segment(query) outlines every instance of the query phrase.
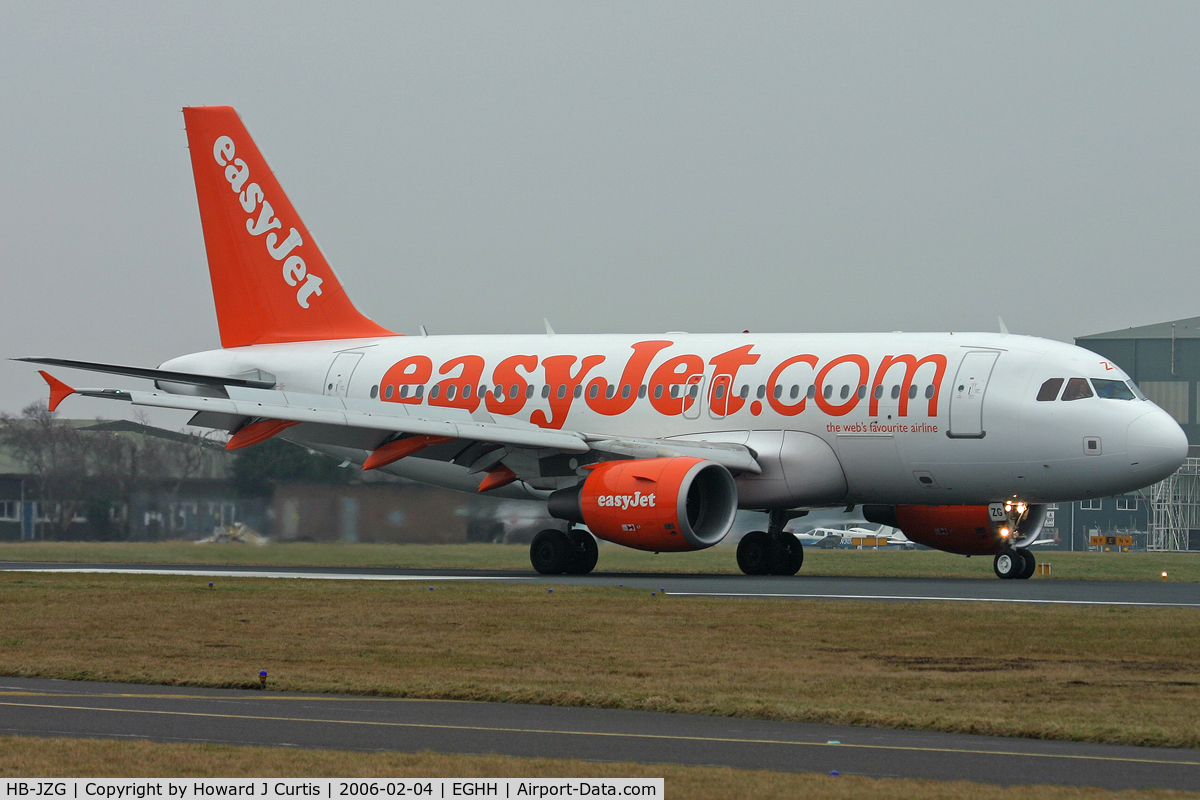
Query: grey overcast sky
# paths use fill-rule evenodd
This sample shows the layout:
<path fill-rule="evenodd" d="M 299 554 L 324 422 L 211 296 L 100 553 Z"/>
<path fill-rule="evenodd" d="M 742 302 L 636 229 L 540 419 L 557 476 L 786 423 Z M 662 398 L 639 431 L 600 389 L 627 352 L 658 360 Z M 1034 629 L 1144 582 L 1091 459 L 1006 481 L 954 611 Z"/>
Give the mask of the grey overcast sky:
<path fill-rule="evenodd" d="M 850 3 L 655 3 L 24 3 L 0 4 L 0 263 L 4 280 L 3 356 L 45 355 L 153 365 L 177 354 L 219 346 L 180 107 L 233 104 L 360 308 L 386 327 L 410 333 L 423 323 L 434 333 L 538 332 L 547 316 L 559 332 L 994 330 L 1001 314 L 1011 330 L 1055 339 L 1200 314 L 1195 288 L 1200 227 L 1200 3 Z M 5 361 L 0 367 L 0 408 L 13 413 L 45 392 L 33 368 Z M 70 416 L 121 415 L 124 405 L 76 399 L 63 408 Z"/>

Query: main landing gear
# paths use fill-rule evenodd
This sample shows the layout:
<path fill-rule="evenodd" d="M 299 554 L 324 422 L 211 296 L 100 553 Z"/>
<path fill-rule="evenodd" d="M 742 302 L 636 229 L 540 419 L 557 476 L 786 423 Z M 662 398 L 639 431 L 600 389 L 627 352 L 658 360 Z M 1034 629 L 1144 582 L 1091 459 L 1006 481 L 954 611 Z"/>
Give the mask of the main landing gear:
<path fill-rule="evenodd" d="M 538 573 L 552 575 L 564 574 L 580 575 L 590 573 L 595 567 L 598 557 L 598 548 L 595 538 L 586 530 L 574 529 L 566 532 L 552 529 L 539 532 L 534 538 L 530 547 L 530 558 L 532 565 Z"/>
<path fill-rule="evenodd" d="M 768 531 L 751 531 L 743 536 L 737 548 L 737 564 L 746 575 L 795 575 L 801 568 L 804 558 L 803 548 L 797 536 L 782 530 L 789 520 L 806 512 L 776 510 L 769 513 Z"/>
<path fill-rule="evenodd" d="M 1022 549 L 1010 549 L 997 554 L 994 561 L 994 570 L 997 576 L 1002 579 L 1028 579 L 1033 575 L 1036 569 L 1036 559 L 1032 552 Z"/>

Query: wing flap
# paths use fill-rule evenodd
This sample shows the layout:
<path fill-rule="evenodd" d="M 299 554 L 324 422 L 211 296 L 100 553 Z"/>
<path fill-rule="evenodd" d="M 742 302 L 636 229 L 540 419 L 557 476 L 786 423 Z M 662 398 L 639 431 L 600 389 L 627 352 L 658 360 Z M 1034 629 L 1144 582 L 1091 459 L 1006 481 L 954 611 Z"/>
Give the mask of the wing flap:
<path fill-rule="evenodd" d="M 235 393 L 239 399 L 214 398 L 155 392 L 123 392 L 134 405 L 195 411 L 238 416 L 361 428 L 384 432 L 416 434 L 485 441 L 529 447 L 549 448 L 585 453 L 591 449 L 580 434 L 574 432 L 508 426 L 469 421 L 457 422 L 415 416 L 405 410 L 400 413 L 377 407 L 370 412 L 345 408 L 339 397 L 243 389 Z"/>

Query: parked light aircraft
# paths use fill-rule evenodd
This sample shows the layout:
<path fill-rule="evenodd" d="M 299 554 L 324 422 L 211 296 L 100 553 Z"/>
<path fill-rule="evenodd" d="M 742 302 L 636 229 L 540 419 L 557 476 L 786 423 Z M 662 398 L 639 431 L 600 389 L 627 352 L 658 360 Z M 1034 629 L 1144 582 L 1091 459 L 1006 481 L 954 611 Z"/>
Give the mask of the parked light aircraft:
<path fill-rule="evenodd" d="M 738 508 L 767 510 L 769 527 L 742 537 L 736 561 L 747 574 L 796 574 L 803 561 L 803 546 L 783 527 L 806 509 L 863 504 L 867 520 L 901 529 L 910 540 L 953 553 L 991 555 L 999 577 L 1028 577 L 1035 569 L 1028 545 L 1038 540 L 1048 503 L 1125 493 L 1167 477 L 1184 461 L 1188 442 L 1173 418 L 1147 400 L 1119 367 L 1084 349 L 1042 339 L 1001 333 L 553 335 L 443 336 L 397 336 L 356 310 L 232 107 L 184 108 L 184 113 L 222 348 L 174 358 L 155 369 L 42 358 L 27 361 L 153 380 L 154 390 L 76 389 L 44 372 L 54 409 L 70 393 L 193 412 L 189 424 L 228 431 L 231 450 L 277 436 L 356 464 L 444 487 L 545 500 L 551 514 L 580 527 L 539 533 L 531 545 L 531 563 L 541 574 L 588 573 L 597 561 L 596 537 L 644 551 L 684 551 L 712 547 L 726 536 Z"/>

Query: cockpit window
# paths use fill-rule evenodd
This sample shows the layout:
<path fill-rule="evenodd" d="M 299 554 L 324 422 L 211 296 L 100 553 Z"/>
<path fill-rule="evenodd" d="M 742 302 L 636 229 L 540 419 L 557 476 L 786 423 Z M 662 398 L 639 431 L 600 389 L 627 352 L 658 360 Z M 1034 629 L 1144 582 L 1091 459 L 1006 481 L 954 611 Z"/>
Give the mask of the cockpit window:
<path fill-rule="evenodd" d="M 1092 379 L 1092 384 L 1098 397 L 1110 399 L 1131 400 L 1135 399 L 1135 395 L 1125 382 L 1111 379 Z"/>
<path fill-rule="evenodd" d="M 1071 378 L 1068 382 L 1061 399 L 1064 401 L 1070 401 L 1093 397 L 1093 392 L 1087 380 L 1083 378 Z"/>
<path fill-rule="evenodd" d="M 1064 382 L 1064 378 L 1052 378 L 1044 382 L 1039 390 L 1036 400 L 1042 402 L 1053 401 L 1057 398 L 1058 393 Z"/>
<path fill-rule="evenodd" d="M 1148 399 L 1140 389 L 1135 382 L 1129 380 L 1128 385 L 1135 396 L 1138 400 L 1146 400 Z"/>

